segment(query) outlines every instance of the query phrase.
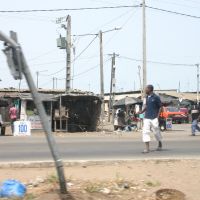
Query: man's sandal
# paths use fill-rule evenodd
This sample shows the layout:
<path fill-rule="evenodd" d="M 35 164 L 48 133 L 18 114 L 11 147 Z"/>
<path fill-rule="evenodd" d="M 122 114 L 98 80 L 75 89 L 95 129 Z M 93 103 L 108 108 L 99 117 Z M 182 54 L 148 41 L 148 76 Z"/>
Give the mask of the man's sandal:
<path fill-rule="evenodd" d="M 143 152 L 141 153 L 146 154 L 151 152 L 148 150 L 143 150 Z"/>

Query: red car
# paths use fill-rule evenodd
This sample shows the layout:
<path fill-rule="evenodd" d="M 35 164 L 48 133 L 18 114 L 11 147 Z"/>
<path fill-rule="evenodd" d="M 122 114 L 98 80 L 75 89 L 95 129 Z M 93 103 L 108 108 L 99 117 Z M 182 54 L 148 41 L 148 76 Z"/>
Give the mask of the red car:
<path fill-rule="evenodd" d="M 188 123 L 189 121 L 189 117 L 188 112 L 185 111 L 187 110 L 179 110 L 178 108 L 174 107 L 163 107 L 160 117 L 165 119 L 170 118 L 172 118 L 173 123 Z"/>

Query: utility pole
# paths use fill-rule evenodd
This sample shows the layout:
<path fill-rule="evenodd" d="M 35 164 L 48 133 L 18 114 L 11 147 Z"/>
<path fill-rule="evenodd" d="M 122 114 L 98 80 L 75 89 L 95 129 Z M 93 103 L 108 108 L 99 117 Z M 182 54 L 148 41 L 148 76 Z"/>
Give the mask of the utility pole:
<path fill-rule="evenodd" d="M 141 66 L 138 66 L 138 73 L 140 85 L 141 94 L 141 98 L 142 98 L 143 92 L 142 82 L 141 75 Z"/>
<path fill-rule="evenodd" d="M 136 91 L 136 82 L 134 80 L 134 91 Z"/>
<path fill-rule="evenodd" d="M 56 79 L 57 78 L 53 77 L 53 91 L 55 88 L 55 83 Z"/>
<path fill-rule="evenodd" d="M 111 76 L 110 91 L 109 105 L 109 109 L 108 122 L 110 122 L 110 118 L 111 112 L 111 110 L 113 115 L 113 104 L 115 100 L 116 85 L 116 81 L 115 74 L 116 68 L 115 64 L 116 56 L 120 56 L 118 54 L 114 53 L 112 54 L 111 67 Z"/>
<path fill-rule="evenodd" d="M 199 71 L 199 64 L 196 64 L 197 68 L 197 104 L 199 104 L 199 80 L 200 76 Z"/>
<path fill-rule="evenodd" d="M 47 72 L 49 70 L 44 70 L 40 71 L 36 71 L 36 78 L 37 76 L 36 82 L 36 86 L 38 90 L 39 87 L 39 74 L 43 72 Z"/>
<path fill-rule="evenodd" d="M 36 74 L 37 78 L 36 82 L 37 90 L 39 87 L 39 71 L 37 71 Z"/>
<path fill-rule="evenodd" d="M 100 29 L 99 33 L 99 37 L 100 51 L 100 93 L 102 102 L 102 106 L 101 117 L 103 121 L 104 118 L 105 105 L 104 102 L 104 76 L 103 61 L 103 33 Z"/>
<path fill-rule="evenodd" d="M 66 34 L 67 32 L 66 37 L 66 55 L 67 53 L 66 62 L 66 66 L 67 64 L 66 69 L 66 93 L 69 93 L 71 89 L 71 45 L 72 47 L 71 42 L 71 17 L 69 14 L 66 19 L 67 23 L 67 25 L 66 30 L 67 28 Z"/>
<path fill-rule="evenodd" d="M 143 93 L 145 90 L 145 88 L 147 84 L 147 67 L 146 52 L 146 5 L 145 0 L 143 0 L 142 6 L 143 8 Z"/>
<path fill-rule="evenodd" d="M 181 82 L 179 81 L 178 89 L 178 93 L 182 92 L 181 91 Z"/>

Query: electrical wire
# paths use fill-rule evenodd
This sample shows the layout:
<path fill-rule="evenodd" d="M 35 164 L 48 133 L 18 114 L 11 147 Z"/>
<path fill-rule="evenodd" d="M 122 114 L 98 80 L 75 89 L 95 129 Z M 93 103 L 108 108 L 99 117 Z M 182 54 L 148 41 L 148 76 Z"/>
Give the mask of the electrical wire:
<path fill-rule="evenodd" d="M 181 66 L 192 67 L 197 66 L 195 64 L 191 64 L 177 63 L 162 62 L 156 61 L 152 61 L 148 60 L 147 62 L 149 63 L 162 65 L 166 65 L 170 66 L 168 65 L 175 66 Z M 117 58 L 120 58 L 132 61 L 138 62 L 142 62 L 142 59 L 136 59 L 124 56 L 120 56 Z"/>
<path fill-rule="evenodd" d="M 136 13 L 137 11 L 137 10 L 133 13 L 131 13 L 131 14 L 125 21 L 121 26 L 121 29 L 123 29 L 128 23 Z M 104 47 L 105 47 L 115 38 L 113 37 L 117 37 L 115 36 L 120 32 L 117 32 L 113 34 L 112 37 L 105 42 Z"/>
<path fill-rule="evenodd" d="M 118 16 L 115 17 L 101 25 L 89 32 L 91 33 L 96 32 L 96 29 L 97 31 L 102 29 L 104 27 L 110 24 L 115 21 L 116 21 L 129 14 L 132 10 L 131 8 L 129 11 L 124 12 Z"/>
<path fill-rule="evenodd" d="M 19 20 L 33 21 L 48 22 L 52 22 L 54 21 L 48 19 L 36 18 L 38 17 L 33 18 L 34 16 L 33 17 L 25 16 L 21 15 L 23 16 L 20 15 L 20 16 L 15 15 L 17 16 L 13 16 L 2 14 L 0 16 L 2 18 L 6 18 L 7 21 L 9 17 L 10 18 L 13 20 L 13 17 L 16 21 L 16 19 Z"/>
<path fill-rule="evenodd" d="M 74 77 L 73 80 L 76 79 L 76 77 L 82 76 L 83 75 L 97 68 L 98 66 L 99 68 L 99 64 L 98 64 L 94 66 L 89 68 L 88 69 L 84 71 L 74 75 L 75 78 Z M 104 64 L 111 60 L 111 58 L 108 58 L 105 62 L 104 60 Z M 58 80 L 64 80 L 67 78 L 58 78 Z"/>
<path fill-rule="evenodd" d="M 177 6 L 185 7 L 188 8 L 192 8 L 199 9 L 199 7 L 195 6 L 195 7 L 190 5 L 182 4 L 175 2 L 168 1 L 162 0 L 163 1 L 158 0 L 153 0 L 158 2 L 159 1 L 159 3 L 171 4 Z"/>
<path fill-rule="evenodd" d="M 73 59 L 73 63 L 74 62 L 85 52 L 96 39 L 98 36 L 97 34 L 86 47 Z"/>
<path fill-rule="evenodd" d="M 39 86 L 39 88 L 40 88 L 50 83 L 51 81 L 52 83 L 52 79 L 49 80 Z"/>
<path fill-rule="evenodd" d="M 129 8 L 137 7 L 141 7 L 141 5 L 121 5 L 117 6 L 108 6 L 94 7 L 90 7 L 74 8 L 66 8 L 50 9 L 41 9 L 35 10 L 37 9 L 25 10 L 0 10 L 0 13 L 22 13 L 39 12 L 51 12 L 68 11 L 77 11 L 94 10 L 111 9 Z"/>
<path fill-rule="evenodd" d="M 67 60 L 66 59 L 62 59 L 62 60 L 53 61 L 44 63 L 38 63 L 31 66 L 42 66 L 54 64 L 59 63 L 63 63 Z M 80 58 L 77 60 L 91 60 L 95 58 L 100 57 L 96 55 L 95 56 L 87 57 Z M 33 60 L 28 60 L 31 61 Z M 73 60 L 72 63 L 74 62 Z"/>
<path fill-rule="evenodd" d="M 65 60 L 64 58 L 63 60 L 53 61 L 44 63 L 40 63 L 32 65 L 33 66 L 41 66 L 53 64 L 59 63 L 63 63 Z"/>
<path fill-rule="evenodd" d="M 72 63 L 76 61 L 90 46 L 95 40 L 97 37 L 96 35 L 83 50 L 82 50 L 78 56 L 76 56 L 72 62 Z M 51 76 L 52 76 L 61 72 L 67 68 L 65 67 L 64 67 L 59 70 L 51 74 L 48 75 Z"/>
<path fill-rule="evenodd" d="M 190 2 L 198 4 L 200 4 L 200 2 L 197 0 L 198 1 L 193 0 L 189 0 L 189 3 Z M 181 0 L 187 2 L 188 2 L 188 0 Z"/>
<path fill-rule="evenodd" d="M 190 15 L 191 14 L 182 13 L 174 11 L 163 9 L 155 7 L 149 6 L 146 5 L 146 9 L 147 8 L 154 10 L 160 11 L 173 14 L 179 15 L 183 16 L 188 17 L 199 19 L 200 19 L 200 16 Z"/>
<path fill-rule="evenodd" d="M 35 57 L 28 59 L 29 63 L 31 61 L 33 61 L 39 58 L 47 55 L 51 53 L 56 51 L 57 49 L 58 48 L 54 49 L 50 51 L 45 52 Z"/>

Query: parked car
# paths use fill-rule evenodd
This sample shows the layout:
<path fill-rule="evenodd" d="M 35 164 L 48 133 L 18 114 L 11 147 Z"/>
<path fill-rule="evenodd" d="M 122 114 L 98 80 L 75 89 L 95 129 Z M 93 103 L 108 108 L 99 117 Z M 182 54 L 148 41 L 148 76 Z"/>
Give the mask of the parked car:
<path fill-rule="evenodd" d="M 165 119 L 170 118 L 171 118 L 173 123 L 188 123 L 189 121 L 189 116 L 188 112 L 185 111 L 187 110 L 181 110 L 176 107 L 163 107 L 161 114 L 161 117 Z"/>

